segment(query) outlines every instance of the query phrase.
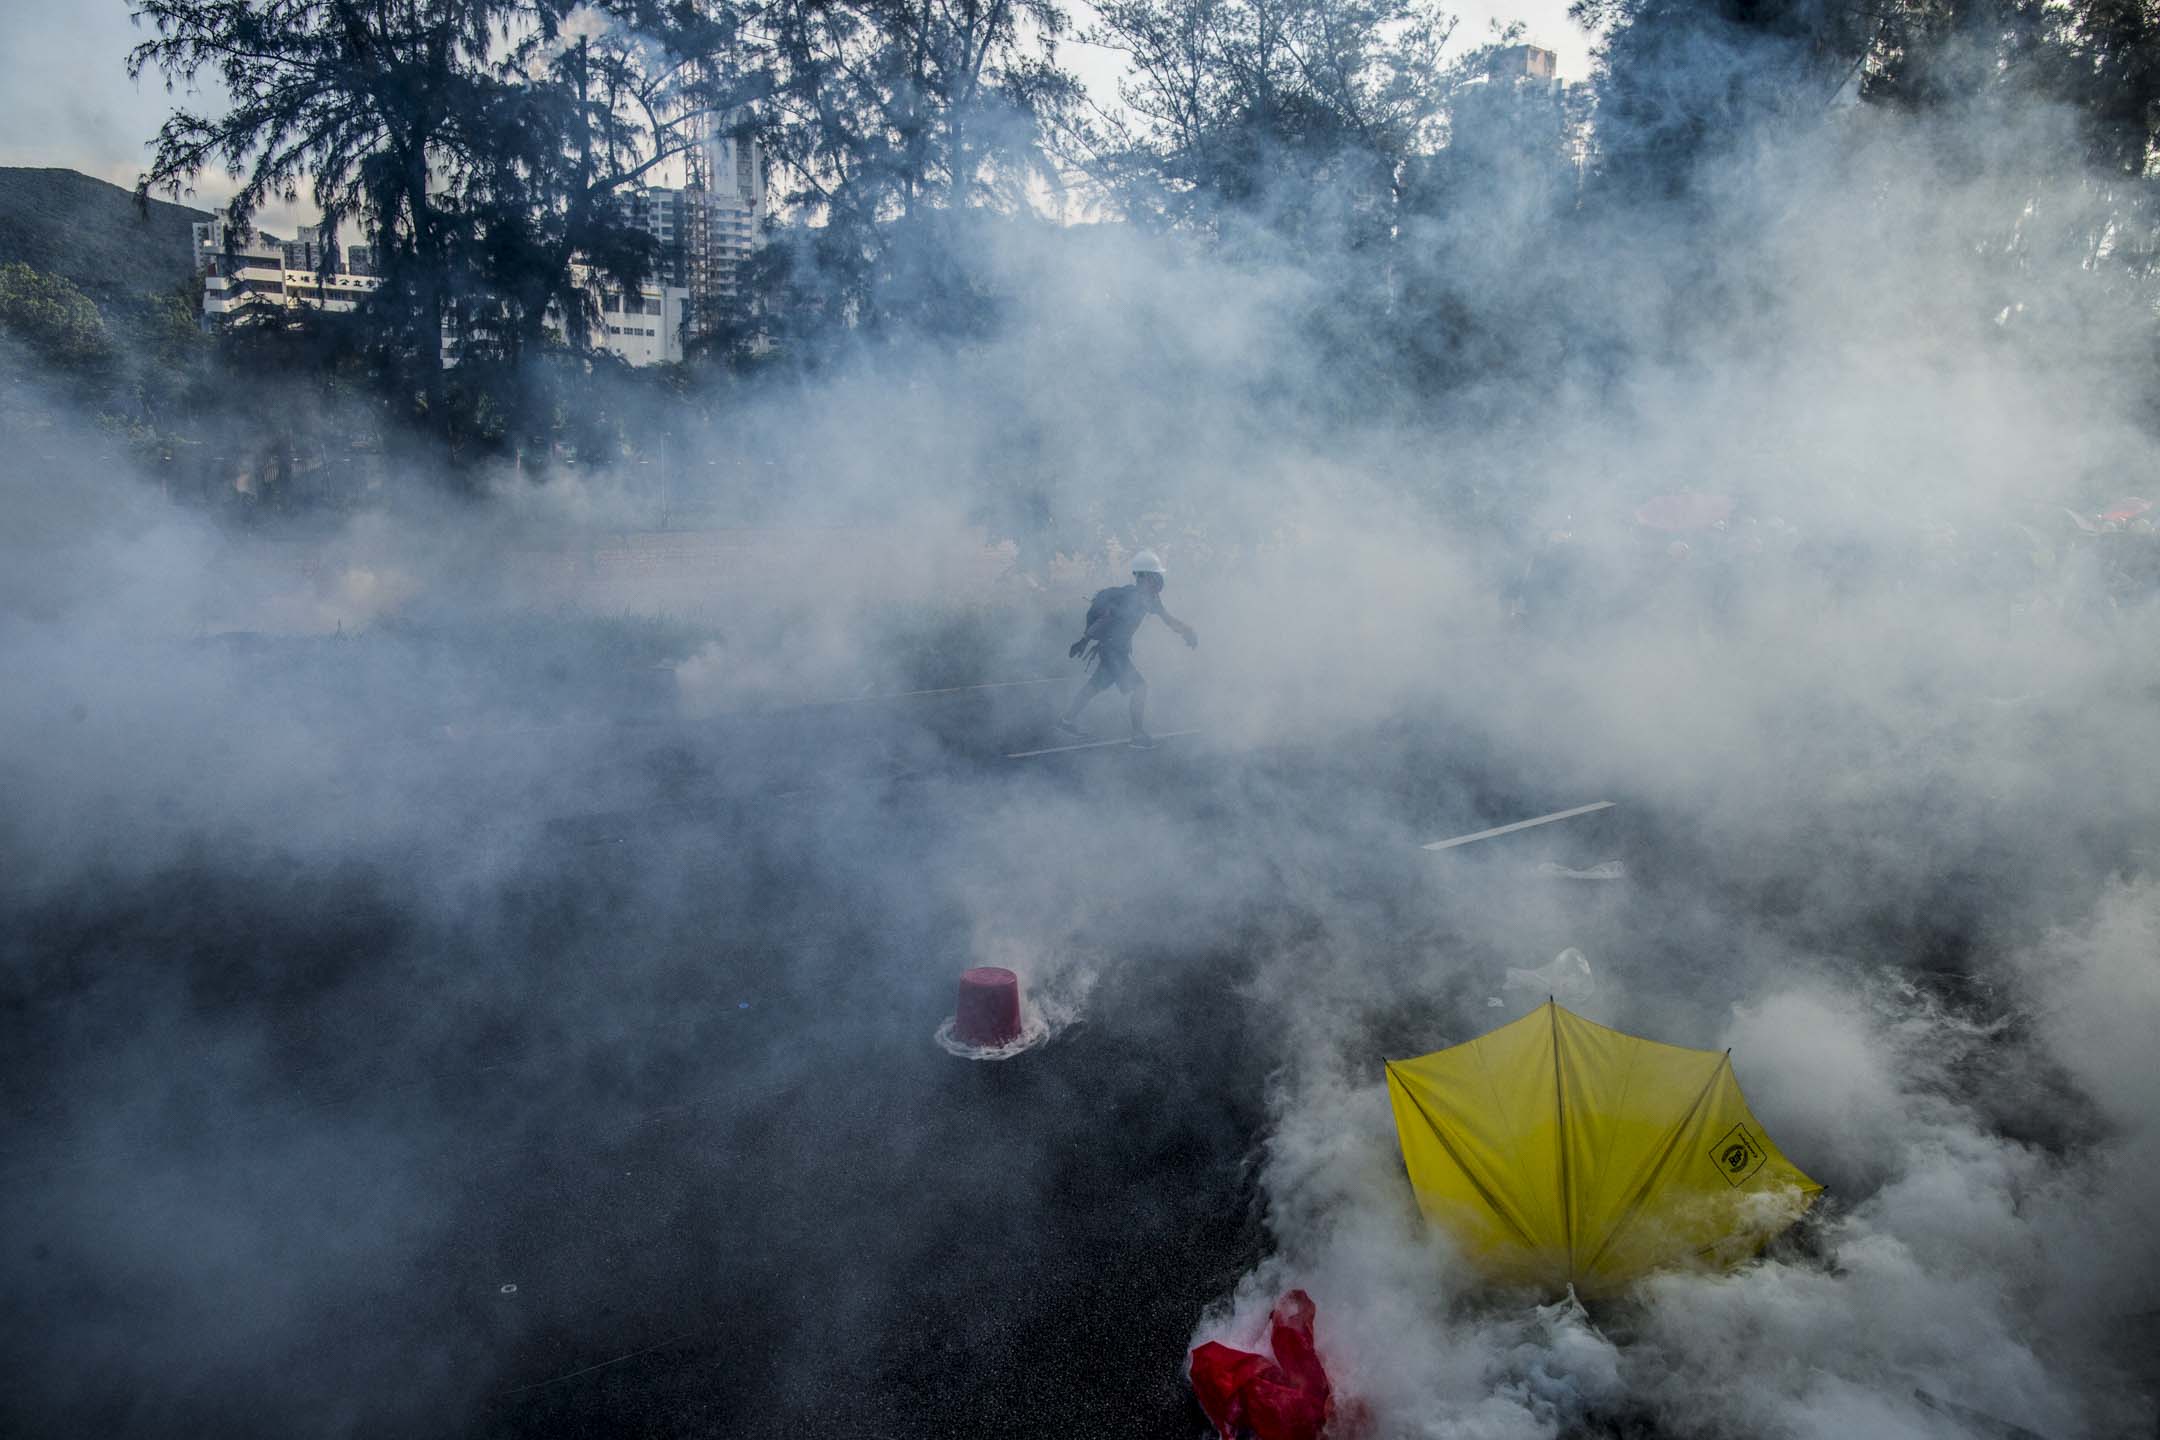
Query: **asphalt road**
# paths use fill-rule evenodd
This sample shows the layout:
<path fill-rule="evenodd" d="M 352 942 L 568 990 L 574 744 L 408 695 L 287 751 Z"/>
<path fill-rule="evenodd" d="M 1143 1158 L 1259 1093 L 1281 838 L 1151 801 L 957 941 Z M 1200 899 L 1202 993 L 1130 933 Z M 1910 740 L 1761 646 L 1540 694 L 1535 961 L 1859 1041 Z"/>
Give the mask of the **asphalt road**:
<path fill-rule="evenodd" d="M 1262 902 L 1211 951 L 1133 955 L 1044 1048 L 1000 1065 L 960 1061 L 931 1044 L 968 953 L 968 918 L 949 896 L 912 892 L 907 864 L 862 864 L 851 845 L 903 856 L 952 844 L 1005 787 L 1111 807 L 1134 795 L 1223 824 L 1255 807 L 1254 766 L 1199 746 L 1003 758 L 1045 727 L 1054 691 L 1025 686 L 673 723 L 626 717 L 535 802 L 497 736 L 421 734 L 352 757 L 333 803 L 413 768 L 441 767 L 440 854 L 503 856 L 487 883 L 431 894 L 428 867 L 385 855 L 297 854 L 247 827 L 212 827 L 152 871 L 15 900 L 10 912 L 6 1146 L 0 1152 L 0 1340 L 17 1380 L 0 1391 L 0 1432 L 27 1434 L 1192 1435 L 1201 1423 L 1181 1374 L 1195 1320 L 1261 1258 L 1269 1242 L 1252 1171 L 1280 1018 L 1236 999 L 1252 951 L 1301 918 L 1294 902 Z"/>
<path fill-rule="evenodd" d="M 1201 735 L 1146 755 L 1115 748 L 1006 760 L 1043 736 L 1057 688 L 1021 686 L 681 721 L 634 714 L 603 726 L 542 784 L 503 735 L 418 732 L 347 757 L 326 803 L 352 804 L 394 778 L 431 777 L 441 804 L 406 851 L 283 846 L 265 825 L 205 822 L 154 865 L 6 901 L 5 1136 L 0 1148 L 1 1433 L 31 1435 L 1195 1436 L 1203 1424 L 1181 1377 L 1196 1320 L 1266 1254 L 1270 1238 L 1253 1168 L 1287 1017 L 1248 993 L 1254 962 L 1346 910 L 1372 935 L 1373 1063 L 1448 1040 L 1501 967 L 1589 937 L 1605 962 L 1688 1001 L 1695 957 L 1720 950 L 1708 896 L 1801 912 L 1741 858 L 1692 852 L 1682 824 L 1624 793 L 1589 795 L 1527 770 L 1508 772 L 1446 725 L 1398 726 L 1322 747 L 1225 750 Z M 1132 948 L 1047 1046 L 1001 1065 L 956 1060 L 930 1043 L 974 942 L 969 905 L 931 877 L 1006 806 L 1138 808 L 1251 853 L 1182 852 L 1236 907 L 1149 950 L 1113 887 L 1070 930 Z M 1562 887 L 1508 935 L 1444 933 L 1448 891 L 1487 893 L 1546 857 L 1579 866 L 1621 854 L 1629 885 Z M 1371 838 L 1301 807 L 1317 794 L 1433 841 L 1607 797 L 1617 808 L 1440 856 Z M 1391 983 L 1443 943 L 1466 959 L 1447 1014 L 1390 1010 Z M 1883 926 L 1955 974 L 1971 931 L 1953 904 Z M 1071 863 L 1042 835 L 1048 872 Z"/>

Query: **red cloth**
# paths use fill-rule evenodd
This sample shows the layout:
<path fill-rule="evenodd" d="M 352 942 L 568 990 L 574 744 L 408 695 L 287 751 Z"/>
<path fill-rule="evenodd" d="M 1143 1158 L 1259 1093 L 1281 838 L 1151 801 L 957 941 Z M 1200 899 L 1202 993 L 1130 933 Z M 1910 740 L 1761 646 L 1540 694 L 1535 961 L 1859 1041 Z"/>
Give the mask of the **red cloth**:
<path fill-rule="evenodd" d="M 1317 1440 L 1333 1414 L 1332 1387 L 1314 1346 L 1315 1305 L 1304 1290 L 1292 1290 L 1279 1301 L 1270 1315 L 1272 1359 L 1211 1341 L 1196 1348 L 1191 1354 L 1191 1381 L 1200 1404 L 1222 1440 L 1238 1440 L 1242 1432 L 1262 1440 Z"/>

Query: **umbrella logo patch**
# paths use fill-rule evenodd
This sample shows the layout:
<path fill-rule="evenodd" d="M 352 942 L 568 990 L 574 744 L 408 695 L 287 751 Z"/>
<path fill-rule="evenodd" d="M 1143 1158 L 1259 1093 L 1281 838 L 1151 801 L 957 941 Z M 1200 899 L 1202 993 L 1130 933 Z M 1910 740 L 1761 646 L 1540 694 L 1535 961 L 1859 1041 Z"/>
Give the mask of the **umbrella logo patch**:
<path fill-rule="evenodd" d="M 1751 1177 L 1766 1161 L 1767 1155 L 1742 1124 L 1736 1123 L 1711 1149 L 1710 1158 L 1730 1186 L 1737 1187 Z"/>

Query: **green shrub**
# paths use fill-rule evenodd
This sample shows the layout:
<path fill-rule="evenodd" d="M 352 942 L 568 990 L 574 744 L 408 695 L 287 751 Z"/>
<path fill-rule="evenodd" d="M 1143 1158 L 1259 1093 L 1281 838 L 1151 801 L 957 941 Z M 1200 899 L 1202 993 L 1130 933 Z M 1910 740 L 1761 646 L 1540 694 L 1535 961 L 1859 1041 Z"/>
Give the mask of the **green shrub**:
<path fill-rule="evenodd" d="M 17 341 L 43 362 L 68 374 L 85 375 L 106 370 L 115 356 L 110 337 L 97 305 L 71 282 L 61 277 L 42 273 L 20 262 L 0 264 L 0 332 Z"/>

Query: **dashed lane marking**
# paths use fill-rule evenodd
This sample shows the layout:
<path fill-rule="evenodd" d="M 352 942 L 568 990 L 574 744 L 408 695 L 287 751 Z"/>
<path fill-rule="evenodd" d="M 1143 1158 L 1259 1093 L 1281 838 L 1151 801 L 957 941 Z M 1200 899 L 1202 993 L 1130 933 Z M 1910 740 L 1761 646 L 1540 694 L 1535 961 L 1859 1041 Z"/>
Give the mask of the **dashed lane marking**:
<path fill-rule="evenodd" d="M 1615 807 L 1615 802 L 1599 801 L 1569 809 L 1464 835 L 1425 844 L 1421 848 L 1430 851 L 1441 851 Z"/>
<path fill-rule="evenodd" d="M 1114 746 L 1130 746 L 1130 737 L 1088 741 L 1006 754 L 1007 759 L 1031 758 L 1046 755 Z M 1157 741 L 1193 735 L 1201 732 L 1194 729 L 1160 733 L 1152 737 Z"/>

